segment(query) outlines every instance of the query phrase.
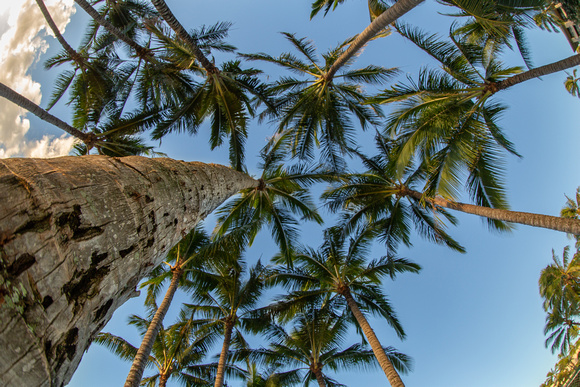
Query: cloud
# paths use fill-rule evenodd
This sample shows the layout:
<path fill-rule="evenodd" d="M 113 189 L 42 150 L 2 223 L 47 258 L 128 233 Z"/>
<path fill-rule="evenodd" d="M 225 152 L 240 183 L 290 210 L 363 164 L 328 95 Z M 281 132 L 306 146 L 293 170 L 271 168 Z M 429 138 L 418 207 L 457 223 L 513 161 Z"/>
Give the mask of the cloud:
<path fill-rule="evenodd" d="M 42 96 L 40 83 L 34 81 L 28 73 L 28 70 L 48 48 L 46 40 L 47 35 L 52 34 L 34 0 L 10 0 L 4 1 L 0 13 L 0 21 L 7 24 L 0 26 L 0 69 L 0 81 L 34 102 L 40 104 Z M 26 117 L 28 113 L 14 104 L 0 97 L 0 157 L 24 156 L 33 157 L 52 157 L 68 154 L 74 141 L 63 136 L 55 139 L 45 135 L 41 140 L 31 141 L 25 137 L 30 127 L 30 122 Z M 74 12 L 74 0 L 49 0 L 45 3 L 60 31 L 64 32 L 65 28 Z"/>

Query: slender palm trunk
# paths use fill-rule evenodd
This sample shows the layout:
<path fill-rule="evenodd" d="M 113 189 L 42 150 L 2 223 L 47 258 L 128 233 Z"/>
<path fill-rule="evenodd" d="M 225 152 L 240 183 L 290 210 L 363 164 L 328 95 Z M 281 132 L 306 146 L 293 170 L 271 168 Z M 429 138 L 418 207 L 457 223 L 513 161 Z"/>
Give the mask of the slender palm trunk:
<path fill-rule="evenodd" d="M 175 293 L 179 285 L 179 281 L 184 271 L 179 266 L 173 270 L 171 281 L 167 291 L 150 324 L 134 359 L 127 378 L 124 387 L 138 387 L 141 381 L 146 364 L 148 358 L 155 340 L 162 325 L 163 320 L 173 299 Z"/>
<path fill-rule="evenodd" d="M 389 8 L 379 16 L 364 30 L 356 38 L 350 45 L 348 49 L 336 60 L 325 76 L 327 82 L 331 81 L 338 70 L 354 56 L 359 50 L 382 30 L 402 16 L 423 2 L 425 0 L 398 0 L 394 5 Z"/>
<path fill-rule="evenodd" d="M 372 349 L 374 354 L 378 361 L 380 366 L 384 372 L 391 386 L 396 387 L 405 387 L 398 373 L 389 359 L 387 355 L 369 323 L 364 315 L 360 310 L 356 302 L 352 296 L 349 289 L 345 288 L 341 293 L 363 332 L 369 343 Z"/>
<path fill-rule="evenodd" d="M 576 54 L 562 60 L 546 65 L 535 68 L 513 76 L 502 81 L 492 84 L 491 88 L 494 92 L 508 88 L 512 86 L 526 81 L 532 79 L 558 72 L 580 65 L 580 54 Z"/>
<path fill-rule="evenodd" d="M 67 384 L 94 335 L 101 330 L 117 308 L 130 298 L 138 294 L 135 289 L 141 279 L 157 266 L 168 251 L 201 220 L 226 199 L 240 190 L 257 186 L 258 182 L 246 175 L 218 165 L 178 161 L 166 158 L 84 156 L 47 159 L 0 159 L 0 279 L 0 343 L 0 385 L 31 386 L 45 385 L 47 380 L 58 386 Z"/>
<path fill-rule="evenodd" d="M 49 113 L 25 97 L 0 82 L 0 96 L 7 99 L 22 108 L 27 110 L 41 119 L 61 129 L 84 142 L 88 146 L 93 144 L 96 139 L 93 134 L 82 132 Z"/>
<path fill-rule="evenodd" d="M 219 360 L 218 365 L 214 387 L 222 387 L 224 382 L 225 376 L 225 367 L 230 346 L 232 333 L 234 324 L 232 320 L 228 318 L 225 325 L 224 332 L 224 340 Z"/>
<path fill-rule="evenodd" d="M 199 47 L 197 43 L 176 18 L 165 2 L 164 0 L 151 0 L 156 9 L 164 20 L 177 35 L 181 39 L 188 44 L 193 51 L 196 58 L 205 70 L 209 73 L 217 72 L 217 69 L 213 63 L 208 60 Z"/>
<path fill-rule="evenodd" d="M 133 48 L 139 57 L 148 61 L 153 62 L 154 58 L 150 50 L 143 47 L 130 38 L 120 30 L 114 26 L 107 20 L 85 0 L 76 0 L 74 1 L 98 23 L 120 40 L 124 42 L 132 48 Z"/>
<path fill-rule="evenodd" d="M 56 38 L 65 50 L 74 61 L 78 65 L 82 67 L 84 64 L 84 60 L 81 55 L 76 52 L 68 43 L 63 37 L 51 16 L 43 0 L 35 0 L 49 26 L 55 35 Z"/>
<path fill-rule="evenodd" d="M 311 370 L 315 376 L 316 379 L 318 383 L 319 387 L 326 387 L 326 385 L 322 372 L 321 368 L 316 365 L 312 365 L 311 368 Z"/>
<path fill-rule="evenodd" d="M 573 234 L 580 235 L 580 220 L 533 213 L 513 211 L 509 210 L 491 208 L 487 207 L 456 202 L 440 197 L 431 198 L 424 196 L 419 192 L 413 190 L 408 189 L 404 190 L 403 195 L 408 195 L 419 200 L 424 200 L 433 205 L 497 220 L 544 228 Z"/>
<path fill-rule="evenodd" d="M 157 387 L 166 387 L 167 382 L 170 375 L 169 373 L 162 373 L 164 374 L 160 374 L 159 382 L 159 386 Z"/>

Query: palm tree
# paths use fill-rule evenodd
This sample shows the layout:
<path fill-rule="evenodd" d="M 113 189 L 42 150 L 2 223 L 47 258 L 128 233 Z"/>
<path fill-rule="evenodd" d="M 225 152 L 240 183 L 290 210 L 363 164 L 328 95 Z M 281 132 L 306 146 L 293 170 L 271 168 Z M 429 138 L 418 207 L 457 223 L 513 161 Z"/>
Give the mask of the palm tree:
<path fill-rule="evenodd" d="M 580 334 L 580 251 L 577 251 L 570 260 L 569 253 L 569 246 L 564 249 L 562 258 L 560 261 L 555 253 L 551 254 L 554 262 L 542 270 L 539 281 L 540 295 L 544 300 L 543 307 L 548 314 L 546 321 L 545 333 L 550 335 L 546 341 L 546 346 L 552 343 L 552 353 L 559 349 L 562 354 L 567 353 L 571 343 Z"/>
<path fill-rule="evenodd" d="M 506 107 L 493 101 L 489 98 L 498 91 L 530 78 L 531 74 L 539 74 L 544 66 L 522 73 L 519 67 L 506 68 L 496 58 L 497 50 L 487 51 L 483 48 L 452 37 L 452 43 L 438 40 L 436 35 L 426 35 L 417 29 L 399 26 L 401 33 L 442 64 L 441 70 L 422 70 L 417 83 L 396 85 L 370 100 L 376 103 L 398 103 L 400 107 L 391 114 L 386 131 L 400 143 L 399 154 L 396 164 L 399 176 L 415 156 L 425 163 L 429 176 L 425 190 L 431 195 L 440 194 L 444 197 L 454 199 L 462 182 L 461 176 L 467 171 L 470 192 L 478 204 L 500 209 L 506 206 L 501 179 L 502 154 L 504 150 L 517 155 L 513 145 L 506 137 L 495 121 Z"/>
<path fill-rule="evenodd" d="M 159 267 L 149 274 L 149 279 L 142 284 L 141 287 L 147 287 L 147 296 L 146 304 L 155 305 L 156 294 L 170 276 L 171 280 L 169 285 L 161 303 L 157 309 L 144 335 L 140 346 L 135 356 L 125 384 L 126 387 L 137 387 L 142 378 L 146 363 L 158 333 L 162 327 L 162 323 L 172 301 L 176 291 L 179 286 L 184 284 L 184 276 L 188 267 L 194 267 L 200 264 L 203 255 L 199 252 L 209 244 L 209 239 L 199 224 L 191 232 L 169 251 L 167 258 L 168 262 L 173 262 L 173 264 L 165 263 L 169 266 L 169 270 Z"/>
<path fill-rule="evenodd" d="M 334 175 L 315 166 L 303 165 L 285 166 L 284 161 L 287 155 L 288 148 L 283 137 L 279 136 L 269 149 L 263 149 L 260 154 L 262 160 L 259 167 L 262 171 L 258 186 L 240 191 L 240 196 L 228 202 L 216 211 L 218 218 L 214 233 L 217 237 L 221 237 L 228 233 L 244 234 L 250 247 L 257 233 L 268 224 L 272 235 L 288 265 L 292 264 L 291 255 L 299 237 L 299 228 L 303 221 L 310 220 L 321 224 L 323 221 L 311 197 L 308 187 L 313 183 L 323 181 L 331 181 L 335 179 Z"/>
<path fill-rule="evenodd" d="M 566 89 L 570 94 L 579 98 L 580 98 L 580 84 L 579 86 L 580 79 L 576 74 L 577 70 L 575 68 L 572 73 L 573 74 L 568 74 L 568 75 L 564 84 Z"/>
<path fill-rule="evenodd" d="M 349 326 L 344 316 L 337 316 L 322 306 L 318 308 L 312 308 L 295 316 L 292 330 L 288 333 L 280 326 L 272 324 L 267 333 L 271 341 L 269 348 L 262 348 L 239 353 L 240 357 L 246 355 L 250 360 L 261 364 L 278 366 L 283 365 L 284 368 L 290 368 L 288 374 L 300 375 L 302 371 L 306 371 L 302 377 L 303 385 L 307 386 L 312 381 L 316 381 L 320 387 L 340 385 L 328 375 L 328 371 L 334 371 L 361 368 L 365 369 L 376 365 L 373 353 L 360 344 L 354 344 L 343 350 L 342 346 Z M 405 372 L 409 369 L 411 362 L 407 356 L 397 352 L 392 347 L 382 348 L 387 353 L 390 360 L 400 372 Z"/>
<path fill-rule="evenodd" d="M 499 230 L 507 230 L 511 227 L 503 222 L 516 223 L 570 233 L 576 235 L 580 234 L 580 221 L 576 219 L 487 207 L 485 204 L 489 197 L 481 194 L 482 188 L 489 176 L 475 176 L 468 182 L 474 196 L 479 197 L 482 205 L 475 205 L 458 202 L 417 189 L 413 185 L 422 183 L 426 176 L 424 163 L 415 170 L 412 166 L 408 166 L 403 177 L 397 178 L 392 161 L 393 153 L 393 146 L 381 136 L 377 136 L 379 155 L 372 158 L 362 157 L 368 172 L 350 175 L 340 184 L 329 189 L 324 195 L 332 210 L 346 209 L 349 228 L 361 221 L 371 222 L 384 231 L 382 236 L 390 248 L 395 248 L 400 241 L 409 244 L 409 214 L 411 214 L 418 231 L 432 241 L 443 243 L 456 250 L 463 251 L 462 247 L 445 233 L 440 220 L 429 216 L 429 211 L 433 211 L 434 215 L 446 217 L 453 225 L 457 221 L 444 209 L 450 209 L 483 217 L 488 221 L 489 226 Z M 402 198 L 408 200 L 410 207 L 404 206 L 401 202 Z M 428 211 L 426 205 L 431 207 Z"/>
<path fill-rule="evenodd" d="M 264 53 L 242 55 L 246 59 L 263 61 L 273 63 L 307 78 L 283 77 L 274 83 L 271 89 L 274 94 L 282 94 L 277 101 L 277 116 L 279 120 L 277 136 L 282 136 L 290 142 L 292 154 L 302 159 L 313 158 L 315 146 L 320 147 L 323 161 L 336 170 L 345 169 L 342 154 L 348 154 L 353 142 L 353 124 L 349 115 L 353 115 L 364 130 L 369 125 L 376 125 L 381 115 L 380 110 L 374 104 L 362 105 L 368 96 L 361 90 L 361 84 L 381 84 L 397 71 L 373 65 L 361 69 L 351 70 L 334 77 L 328 77 L 328 72 L 353 40 L 347 40 L 334 49 L 323 55 L 322 63 L 316 56 L 316 52 L 313 43 L 289 33 L 283 34 L 305 60 L 289 53 L 274 57 Z M 344 65 L 350 65 L 350 61 Z"/>
<path fill-rule="evenodd" d="M 405 259 L 386 256 L 367 262 L 366 261 L 370 244 L 375 234 L 371 229 L 360 229 L 350 240 L 342 228 L 326 229 L 323 245 L 318 249 L 310 249 L 298 252 L 295 257 L 296 269 L 279 271 L 274 281 L 296 290 L 274 305 L 274 309 L 290 315 L 322 298 L 329 298 L 330 302 L 336 302 L 337 297 L 343 300 L 368 341 L 377 360 L 392 386 L 403 386 L 401 379 L 367 319 L 366 314 L 373 314 L 385 319 L 401 339 L 405 334 L 386 296 L 381 289 L 382 279 L 387 275 L 393 280 L 398 273 L 408 272 L 419 273 L 420 266 Z"/>
<path fill-rule="evenodd" d="M 213 343 L 213 336 L 195 336 L 196 326 L 191 315 L 183 319 L 185 313 L 182 313 L 182 320 L 166 329 L 160 326 L 159 332 L 152 345 L 152 353 L 143 360 L 147 366 L 153 366 L 158 370 L 155 374 L 138 381 L 135 385 L 155 386 L 157 382 L 159 387 L 165 387 L 168 380 L 172 378 L 178 380 L 186 386 L 207 386 L 215 375 L 215 364 L 201 364 Z M 122 338 L 108 333 L 99 333 L 94 341 L 98 344 L 103 345 L 109 349 L 123 360 L 130 360 L 136 357 L 138 349 Z M 129 324 L 136 326 L 144 337 L 148 328 L 153 323 L 152 318 L 146 319 L 133 314 L 129 319 Z M 152 308 L 150 315 L 155 314 L 155 308 Z"/>
<path fill-rule="evenodd" d="M 185 304 L 189 309 L 201 317 L 196 320 L 200 334 L 218 333 L 223 336 L 223 343 L 217 368 L 214 386 L 220 387 L 224 386 L 225 374 L 230 347 L 245 348 L 247 344 L 242 334 L 244 330 L 257 330 L 261 327 L 260 322 L 253 317 L 253 311 L 256 307 L 258 302 L 266 289 L 266 284 L 265 280 L 268 272 L 264 266 L 259 262 L 249 270 L 245 279 L 245 264 L 241 257 L 241 251 L 230 247 L 229 251 L 222 251 L 221 256 L 207 263 L 207 267 L 193 270 L 191 272 L 200 289 L 191 295 L 193 304 Z"/>

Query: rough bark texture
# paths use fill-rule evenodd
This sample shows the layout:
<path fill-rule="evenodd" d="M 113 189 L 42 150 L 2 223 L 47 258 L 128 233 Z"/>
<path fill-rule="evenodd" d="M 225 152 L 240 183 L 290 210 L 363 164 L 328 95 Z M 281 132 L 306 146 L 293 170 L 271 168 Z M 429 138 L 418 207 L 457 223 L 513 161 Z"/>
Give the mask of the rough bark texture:
<path fill-rule="evenodd" d="M 226 322 L 224 332 L 224 340 L 219 360 L 218 365 L 214 387 L 222 387 L 224 382 L 225 374 L 225 367 L 228 353 L 231 341 L 231 338 L 233 330 L 233 323 L 229 318 Z"/>
<path fill-rule="evenodd" d="M 537 227 L 545 228 L 577 235 L 580 235 L 580 220 L 533 213 L 523 212 L 492 208 L 457 202 L 452 201 L 439 197 L 432 198 L 423 196 L 420 192 L 407 189 L 402 193 L 420 200 L 424 200 L 433 205 L 497 220 L 508 222 L 522 224 Z"/>
<path fill-rule="evenodd" d="M 362 331 L 367 339 L 380 366 L 384 372 L 391 386 L 396 387 L 405 387 L 398 373 L 389 359 L 384 350 L 374 331 L 359 308 L 356 302 L 348 290 L 341 292 Z"/>
<path fill-rule="evenodd" d="M 0 159 L 0 349 L 0 386 L 63 386 L 69 381 L 91 339 L 109 320 L 114 310 L 130 298 L 137 295 L 135 288 L 141 278 L 162 261 L 167 251 L 222 202 L 241 189 L 258 185 L 254 179 L 225 167 L 217 165 L 138 157 L 114 158 L 103 156 L 85 156 L 51 159 Z"/>
<path fill-rule="evenodd" d="M 134 359 L 124 386 L 127 387 L 138 387 L 142 379 L 144 370 L 155 340 L 162 325 L 163 320 L 170 306 L 179 284 L 179 281 L 184 271 L 180 267 L 173 270 L 171 282 L 167 290 L 162 302 L 159 306 L 146 332 L 136 355 Z"/>

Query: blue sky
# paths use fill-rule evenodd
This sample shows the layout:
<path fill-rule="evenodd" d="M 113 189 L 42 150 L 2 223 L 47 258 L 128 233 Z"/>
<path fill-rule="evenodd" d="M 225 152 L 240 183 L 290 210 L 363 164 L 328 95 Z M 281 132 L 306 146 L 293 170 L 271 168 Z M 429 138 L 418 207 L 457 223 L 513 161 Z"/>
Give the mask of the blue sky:
<path fill-rule="evenodd" d="M 413 246 L 398 253 L 421 264 L 423 269 L 420 275 L 401 275 L 396 281 L 384 283 L 386 290 L 407 333 L 407 339 L 401 342 L 387 325 L 375 319 L 372 323 L 384 345 L 392 345 L 415 359 L 414 371 L 403 378 L 408 387 L 510 387 L 539 385 L 557 359 L 544 346 L 544 318 L 537 286 L 540 270 L 551 262 L 551 249 L 560 255 L 564 246 L 571 243 L 564 234 L 519 225 L 509 235 L 490 232 L 481 220 L 473 216 L 459 214 L 460 226 L 449 230 L 451 234 L 467 248 L 467 254 L 459 254 L 414 237 Z M 501 120 L 501 124 L 523 158 L 506 156 L 506 185 L 512 209 L 557 215 L 567 195 L 572 196 L 580 182 L 580 162 L 578 121 L 580 101 L 567 94 L 563 86 L 564 73 L 518 85 L 497 96 L 510 107 Z M 309 20 L 310 2 L 305 0 L 286 1 L 258 0 L 241 2 L 228 0 L 206 2 L 167 1 L 181 22 L 189 28 L 226 20 L 234 23 L 228 41 L 244 53 L 265 52 L 274 56 L 291 49 L 279 32 L 290 32 L 313 40 L 320 53 L 364 29 L 368 23 L 367 1 L 350 0 L 328 15 Z M 420 66 L 431 63 L 425 54 L 394 34 L 389 37 L 373 42 L 362 53 L 354 66 L 363 66 L 370 63 L 399 68 L 403 75 L 415 75 Z M 91 346 L 69 386 L 86 387 L 122 384 L 130 366 L 99 346 Z M 209 152 L 203 126 L 198 136 L 173 135 L 163 140 L 160 150 L 177 159 L 227 163 L 227 149 Z M 564 35 L 536 30 L 528 33 L 535 65 L 541 65 L 573 55 Z M 430 31 L 446 32 L 451 19 L 437 13 L 450 11 L 429 0 L 403 19 Z M 55 39 L 47 38 L 48 50 L 28 69 L 31 79 L 41 84 L 42 96 L 41 105 L 45 107 L 57 71 L 46 72 L 42 67 L 42 61 L 59 50 Z M 125 337 L 137 345 L 139 339 L 132 327 L 126 327 L 127 315 L 141 312 L 142 299 L 134 299 L 119 309 L 104 330 Z M 256 155 L 273 129 L 273 125 L 253 123 L 248 144 L 248 167 L 255 174 Z M 372 372 L 340 373 L 335 378 L 349 386 L 386 385 L 384 374 L 378 370 Z M 21 141 L 39 140 L 44 135 L 60 136 L 61 132 L 30 118 L 30 130 Z M 73 45 L 77 43 L 87 19 L 79 9 L 73 16 L 65 35 Z M 276 251 L 264 235 L 255 244 L 249 255 L 266 260 Z M 305 224 L 303 243 L 315 247 L 320 244 L 320 228 Z M 273 80 L 282 73 L 277 68 L 254 62 Z M 70 121 L 70 111 L 61 103 L 53 112 L 61 118 Z M 368 153 L 372 151 L 371 136 L 361 135 L 358 142 Z M 523 65 L 517 54 L 506 53 L 506 64 Z M 386 253 L 378 244 L 372 252 L 377 256 Z"/>

